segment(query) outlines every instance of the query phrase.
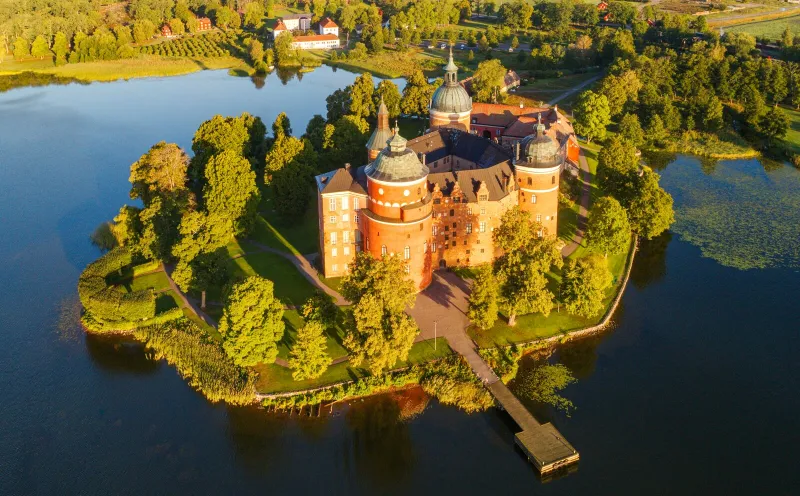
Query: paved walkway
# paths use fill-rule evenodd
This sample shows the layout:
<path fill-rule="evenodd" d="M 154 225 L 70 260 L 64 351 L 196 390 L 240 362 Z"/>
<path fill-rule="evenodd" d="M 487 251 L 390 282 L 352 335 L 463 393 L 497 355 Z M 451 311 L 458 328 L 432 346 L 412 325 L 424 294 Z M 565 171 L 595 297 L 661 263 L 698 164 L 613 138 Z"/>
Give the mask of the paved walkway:
<path fill-rule="evenodd" d="M 172 277 L 172 274 L 175 268 L 174 264 L 164 264 L 164 272 L 166 273 L 169 284 L 171 288 L 181 299 L 186 307 L 191 308 L 199 318 L 209 325 L 215 328 L 218 326 L 217 322 L 203 311 L 199 306 L 182 291 L 174 281 Z"/>
<path fill-rule="evenodd" d="M 577 92 L 601 78 L 605 74 L 601 73 L 583 82 L 582 83 L 567 90 L 561 94 L 547 102 L 547 106 L 552 106 L 564 99 Z"/>
<path fill-rule="evenodd" d="M 577 229 L 572 241 L 562 248 L 562 256 L 566 257 L 572 254 L 582 242 L 584 237 L 588 212 L 591 190 L 591 174 L 589 168 L 588 163 L 584 154 L 583 148 L 581 148 L 579 158 L 579 163 L 581 171 L 582 181 L 582 191 L 580 201 L 577 223 Z"/>
<path fill-rule="evenodd" d="M 452 349 L 464 357 L 478 377 L 485 383 L 490 384 L 500 380 L 478 354 L 476 345 L 465 331 L 470 322 L 466 315 L 468 304 L 469 284 L 452 272 L 440 271 L 433 273 L 433 281 L 426 289 L 417 295 L 415 307 L 408 312 L 415 320 L 421 331 L 415 341 L 420 341 L 437 337 L 445 337 Z"/>

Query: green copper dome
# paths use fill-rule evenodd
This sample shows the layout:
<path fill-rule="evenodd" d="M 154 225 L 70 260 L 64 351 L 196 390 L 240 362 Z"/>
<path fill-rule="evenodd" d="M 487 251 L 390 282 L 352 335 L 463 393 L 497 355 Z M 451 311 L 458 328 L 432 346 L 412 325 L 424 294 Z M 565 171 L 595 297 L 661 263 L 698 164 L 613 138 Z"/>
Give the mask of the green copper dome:
<path fill-rule="evenodd" d="M 460 113 L 472 111 L 472 102 L 471 98 L 463 86 L 458 82 L 457 73 L 458 69 L 454 62 L 451 49 L 448 64 L 444 67 L 445 73 L 445 80 L 443 85 L 436 89 L 432 97 L 430 109 L 436 111 L 446 113 Z"/>
<path fill-rule="evenodd" d="M 364 169 L 367 176 L 378 181 L 395 182 L 406 182 L 421 179 L 428 175 L 429 169 L 419 159 L 414 151 L 406 147 L 407 140 L 400 136 L 397 127 L 391 139 L 387 141 L 387 147 L 382 150 L 376 159 Z"/>
<path fill-rule="evenodd" d="M 545 126 L 541 122 L 541 114 L 539 114 L 539 123 L 536 127 L 536 133 L 523 138 L 520 144 L 521 150 L 521 161 L 520 166 L 524 167 L 545 168 L 549 168 L 561 165 L 564 161 L 559 143 L 552 137 L 545 134 Z"/>

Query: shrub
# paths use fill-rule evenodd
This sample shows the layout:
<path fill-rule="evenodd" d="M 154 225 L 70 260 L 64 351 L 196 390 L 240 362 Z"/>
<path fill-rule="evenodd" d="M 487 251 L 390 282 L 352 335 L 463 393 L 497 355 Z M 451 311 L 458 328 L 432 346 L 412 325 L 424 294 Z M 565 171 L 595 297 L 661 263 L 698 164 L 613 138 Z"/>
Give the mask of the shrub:
<path fill-rule="evenodd" d="M 179 373 L 195 388 L 212 402 L 223 401 L 231 404 L 240 405 L 253 403 L 255 396 L 255 374 L 247 369 L 235 365 L 227 356 L 218 344 L 210 341 L 207 335 L 189 320 L 182 318 L 166 324 L 153 325 L 140 328 L 135 331 L 135 336 L 154 352 L 154 358 L 163 359 L 175 366 Z"/>
<path fill-rule="evenodd" d="M 517 374 L 519 361 L 523 354 L 522 350 L 514 346 L 506 348 L 491 348 L 478 350 L 481 356 L 495 373 L 499 375 L 502 381 L 506 383 L 515 378 Z"/>

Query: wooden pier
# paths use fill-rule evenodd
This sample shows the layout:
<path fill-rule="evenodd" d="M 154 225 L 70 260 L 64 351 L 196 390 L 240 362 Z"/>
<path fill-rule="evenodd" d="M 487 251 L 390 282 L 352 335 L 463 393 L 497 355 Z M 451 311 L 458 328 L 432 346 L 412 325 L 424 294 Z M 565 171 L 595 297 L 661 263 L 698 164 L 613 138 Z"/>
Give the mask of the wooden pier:
<path fill-rule="evenodd" d="M 515 435 L 515 442 L 543 476 L 575 463 L 579 461 L 579 454 L 551 423 L 540 424 L 518 399 L 511 392 L 501 381 L 497 380 L 486 385 L 498 402 L 522 430 Z"/>

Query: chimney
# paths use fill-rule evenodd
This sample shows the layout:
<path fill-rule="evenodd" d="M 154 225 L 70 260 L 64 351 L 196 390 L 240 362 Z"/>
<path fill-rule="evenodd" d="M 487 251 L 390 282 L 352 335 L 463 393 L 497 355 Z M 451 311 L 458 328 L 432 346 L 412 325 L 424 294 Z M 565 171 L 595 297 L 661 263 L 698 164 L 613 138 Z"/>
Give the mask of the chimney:
<path fill-rule="evenodd" d="M 423 166 L 426 165 L 426 155 L 425 153 L 421 153 L 421 155 L 420 159 Z"/>
<path fill-rule="evenodd" d="M 520 157 L 520 142 L 518 141 L 514 143 L 515 155 L 515 163 L 519 161 Z"/>

